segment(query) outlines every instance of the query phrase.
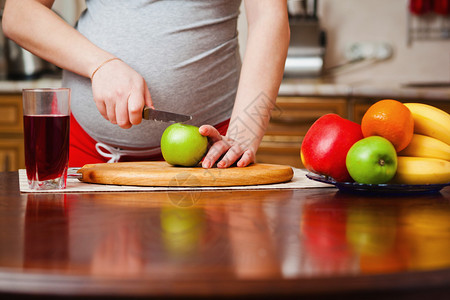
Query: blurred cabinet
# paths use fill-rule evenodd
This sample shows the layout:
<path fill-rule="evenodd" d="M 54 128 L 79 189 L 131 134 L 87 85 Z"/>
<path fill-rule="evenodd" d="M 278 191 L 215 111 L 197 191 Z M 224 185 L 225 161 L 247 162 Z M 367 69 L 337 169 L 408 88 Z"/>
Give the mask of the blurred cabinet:
<path fill-rule="evenodd" d="M 2 94 L 0 97 L 0 171 L 14 171 L 25 167 L 24 158 L 23 129 L 22 116 L 22 99 L 20 94 Z"/>
<path fill-rule="evenodd" d="M 300 149 L 303 138 L 310 126 L 321 116 L 328 113 L 334 113 L 346 118 L 348 115 L 346 98 L 320 97 L 278 97 L 275 108 L 272 113 L 271 120 L 256 155 L 256 161 L 260 163 L 273 163 L 290 165 L 294 167 L 303 167 L 300 156 Z"/>

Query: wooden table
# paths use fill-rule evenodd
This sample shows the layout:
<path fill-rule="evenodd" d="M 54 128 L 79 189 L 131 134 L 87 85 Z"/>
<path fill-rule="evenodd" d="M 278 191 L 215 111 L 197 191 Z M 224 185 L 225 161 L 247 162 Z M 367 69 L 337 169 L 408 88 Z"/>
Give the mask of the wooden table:
<path fill-rule="evenodd" d="M 202 297 L 239 298 L 250 296 L 278 299 L 305 297 L 319 299 L 334 298 L 344 296 L 348 299 L 449 299 L 450 293 L 450 187 L 432 195 L 376 197 L 340 193 L 334 188 L 286 190 L 188 192 L 19 194 L 17 172 L 0 173 L 0 298 L 27 298 L 31 296 L 99 297 L 194 298 Z"/>

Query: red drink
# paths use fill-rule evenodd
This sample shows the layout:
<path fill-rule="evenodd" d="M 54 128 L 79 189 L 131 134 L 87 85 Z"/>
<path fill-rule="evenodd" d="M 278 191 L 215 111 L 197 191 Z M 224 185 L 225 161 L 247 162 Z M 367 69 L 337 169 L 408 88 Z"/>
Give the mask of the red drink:
<path fill-rule="evenodd" d="M 68 164 L 69 150 L 69 132 L 70 120 L 68 115 L 24 115 L 25 162 L 27 171 L 28 182 L 35 181 L 41 182 L 48 180 L 58 179 L 66 172 Z M 65 186 L 65 182 L 62 184 Z"/>

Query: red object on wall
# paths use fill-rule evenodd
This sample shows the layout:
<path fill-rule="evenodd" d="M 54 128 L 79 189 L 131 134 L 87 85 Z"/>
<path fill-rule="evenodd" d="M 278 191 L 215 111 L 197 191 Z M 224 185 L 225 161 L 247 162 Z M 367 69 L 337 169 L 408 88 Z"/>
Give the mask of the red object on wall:
<path fill-rule="evenodd" d="M 410 0 L 409 5 L 410 12 L 417 15 L 422 15 L 427 13 L 431 11 L 433 6 L 433 1 L 431 0 Z"/>
<path fill-rule="evenodd" d="M 436 14 L 445 15 L 450 15 L 450 0 L 434 0 L 433 3 L 433 10 Z"/>

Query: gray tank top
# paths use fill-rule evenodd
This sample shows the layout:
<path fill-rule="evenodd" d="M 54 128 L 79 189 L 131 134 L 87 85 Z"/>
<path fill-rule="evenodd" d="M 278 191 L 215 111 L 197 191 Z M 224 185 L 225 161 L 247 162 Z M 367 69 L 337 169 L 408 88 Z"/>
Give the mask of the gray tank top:
<path fill-rule="evenodd" d="M 195 125 L 209 124 L 215 125 L 230 117 L 235 98 L 241 64 L 238 47 L 237 30 L 237 21 L 241 0 L 103 0 L 86 0 L 86 9 L 79 19 L 76 28 L 93 43 L 120 58 L 144 77 L 151 93 L 155 108 L 179 113 L 190 114 L 194 117 L 187 123 Z M 143 120 L 142 123 L 129 129 L 123 129 L 105 120 L 99 113 L 93 100 L 90 79 L 64 70 L 63 75 L 63 86 L 71 88 L 71 109 L 74 116 L 84 130 L 96 141 L 126 149 L 133 148 L 141 149 L 158 147 L 162 133 L 170 123 Z"/>

